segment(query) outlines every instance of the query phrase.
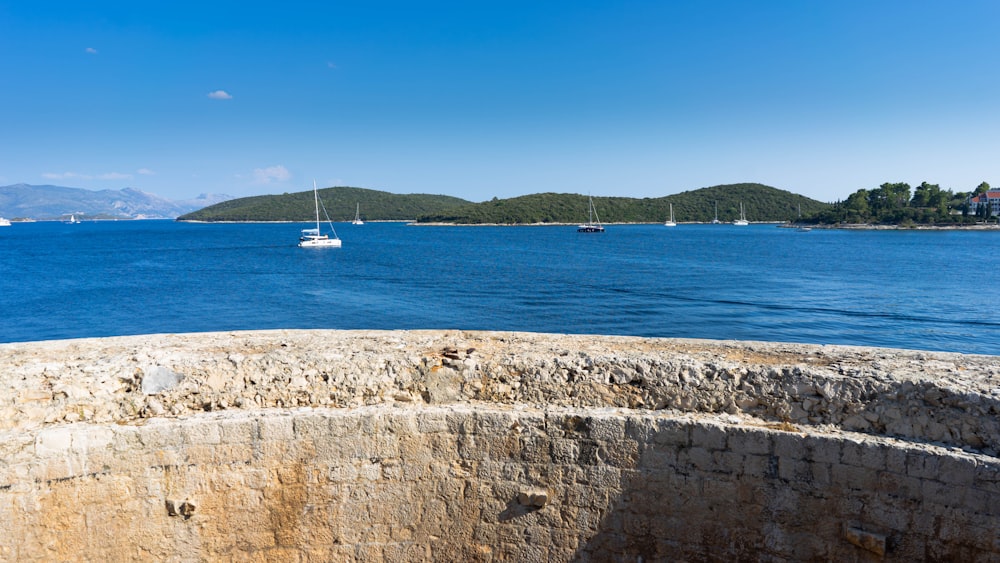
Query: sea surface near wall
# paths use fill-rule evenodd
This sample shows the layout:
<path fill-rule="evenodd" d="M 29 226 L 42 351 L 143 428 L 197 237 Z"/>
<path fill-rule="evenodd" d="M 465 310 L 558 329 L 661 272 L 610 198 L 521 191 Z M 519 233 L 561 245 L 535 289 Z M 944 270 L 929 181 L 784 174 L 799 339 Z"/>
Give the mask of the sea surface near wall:
<path fill-rule="evenodd" d="M 739 229 L 729 225 L 682 225 L 669 229 L 656 225 L 611 225 L 603 235 L 581 235 L 572 227 L 409 227 L 401 223 L 337 224 L 343 249 L 297 249 L 298 224 L 180 224 L 164 220 L 75 224 L 49 223 L 16 224 L 0 231 L 0 342 L 156 333 L 285 328 L 388 329 L 444 328 L 725 339 L 859 345 L 994 354 L 1000 350 L 1000 313 L 988 297 L 1000 267 L 1000 236 L 997 232 L 855 231 L 816 230 L 806 233 L 761 224 Z"/>

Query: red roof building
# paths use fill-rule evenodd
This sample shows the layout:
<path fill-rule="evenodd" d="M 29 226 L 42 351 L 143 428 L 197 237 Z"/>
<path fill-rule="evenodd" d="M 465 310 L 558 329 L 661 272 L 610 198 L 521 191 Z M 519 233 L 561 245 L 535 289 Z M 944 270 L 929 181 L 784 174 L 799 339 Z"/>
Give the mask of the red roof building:
<path fill-rule="evenodd" d="M 970 197 L 969 204 L 970 213 L 975 213 L 982 205 L 989 205 L 993 216 L 1000 216 L 1000 190 L 996 191 L 988 191 L 978 196 Z"/>

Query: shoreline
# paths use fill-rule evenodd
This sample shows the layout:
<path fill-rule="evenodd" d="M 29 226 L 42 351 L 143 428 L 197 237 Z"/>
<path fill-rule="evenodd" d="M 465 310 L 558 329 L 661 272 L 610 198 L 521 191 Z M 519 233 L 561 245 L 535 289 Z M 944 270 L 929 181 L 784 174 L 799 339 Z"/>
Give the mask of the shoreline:
<path fill-rule="evenodd" d="M 984 230 L 989 231 L 1000 230 L 1000 225 L 917 225 L 911 226 L 889 225 L 859 224 L 819 225 L 790 223 L 777 221 L 751 221 L 749 225 L 772 225 L 778 228 L 785 228 L 796 229 L 802 227 L 807 227 L 811 229 L 838 230 Z M 407 226 L 428 227 L 577 227 L 578 223 L 454 223 L 432 222 L 427 223 L 407 222 Z M 663 225 L 659 222 L 624 222 L 618 223 L 606 222 L 601 225 L 610 226 L 649 225 Z M 677 222 L 677 225 L 709 225 L 732 226 L 732 222 L 723 222 L 717 223 L 693 222 Z"/>
<path fill-rule="evenodd" d="M 984 231 L 1000 231 L 1000 225 L 995 224 L 987 225 L 980 224 L 970 225 L 915 225 L 911 226 L 864 224 L 840 224 L 834 225 L 802 224 L 778 221 L 750 221 L 750 225 L 772 225 L 778 228 L 796 229 L 802 227 L 827 230 L 961 230 Z M 554 222 L 538 223 L 474 223 L 418 222 L 414 220 L 370 220 L 365 223 L 404 223 L 408 226 L 421 227 L 575 227 L 580 223 L 558 223 Z M 217 224 L 287 224 L 308 223 L 304 221 L 204 221 L 192 220 L 174 221 L 181 223 Z M 604 222 L 604 226 L 657 225 L 662 225 L 662 222 Z M 689 221 L 676 223 L 679 225 L 733 226 L 731 222 L 722 222 L 718 223 Z M 350 220 L 341 222 L 350 225 Z"/>

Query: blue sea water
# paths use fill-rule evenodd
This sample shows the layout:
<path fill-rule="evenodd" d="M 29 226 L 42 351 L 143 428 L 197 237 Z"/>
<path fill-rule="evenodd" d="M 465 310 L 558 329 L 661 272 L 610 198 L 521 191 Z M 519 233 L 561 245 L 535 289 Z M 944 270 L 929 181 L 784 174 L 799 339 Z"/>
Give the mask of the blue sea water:
<path fill-rule="evenodd" d="M 764 225 L 609 226 L 605 234 L 579 234 L 574 227 L 419 227 L 400 223 L 336 224 L 343 249 L 305 249 L 295 246 L 302 224 L 195 224 L 163 221 L 28 223 L 0 229 L 0 343 L 116 335 L 280 328 L 398 329 L 442 328 L 755 340 L 878 346 L 1000 355 L 1000 305 L 993 297 L 1000 270 L 1000 232 L 796 230 Z"/>

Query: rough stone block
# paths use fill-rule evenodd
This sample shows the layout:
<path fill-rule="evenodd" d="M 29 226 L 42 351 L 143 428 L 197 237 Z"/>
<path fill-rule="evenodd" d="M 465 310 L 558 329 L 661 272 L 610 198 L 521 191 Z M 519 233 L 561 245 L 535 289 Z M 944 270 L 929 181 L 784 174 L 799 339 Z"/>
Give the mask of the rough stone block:
<path fill-rule="evenodd" d="M 809 456 L 812 461 L 823 463 L 833 464 L 841 462 L 843 440 L 838 439 L 825 436 L 808 435 L 803 438 Z"/>
<path fill-rule="evenodd" d="M 221 442 L 226 443 L 247 444 L 252 442 L 256 438 L 257 432 L 257 424 L 254 420 L 241 417 L 233 419 L 221 419 L 218 423 Z"/>
<path fill-rule="evenodd" d="M 911 451 L 907 457 L 907 475 L 919 478 L 934 479 L 938 479 L 940 475 L 940 458 L 927 451 Z"/>
<path fill-rule="evenodd" d="M 621 470 L 613 467 L 605 466 L 592 466 L 585 469 L 585 475 L 590 485 L 607 490 L 617 490 L 621 483 Z"/>
<path fill-rule="evenodd" d="M 185 424 L 181 427 L 180 432 L 182 439 L 185 444 L 194 444 L 213 445 L 221 443 L 221 428 L 213 421 L 199 421 L 201 420 Z"/>
<path fill-rule="evenodd" d="M 418 431 L 422 433 L 445 433 L 449 431 L 447 414 L 443 412 L 429 412 L 421 414 L 417 421 Z"/>
<path fill-rule="evenodd" d="M 921 479 L 921 500 L 945 506 L 960 506 L 964 505 L 965 493 L 964 489 L 931 479 Z"/>
<path fill-rule="evenodd" d="M 822 487 L 827 486 L 831 484 L 831 465 L 826 463 L 810 462 L 809 465 L 809 469 L 812 484 Z"/>
<path fill-rule="evenodd" d="M 631 440 L 623 439 L 618 441 L 604 443 L 600 448 L 599 455 L 602 460 L 610 465 L 621 468 L 632 468 L 636 466 L 639 458 L 639 448 L 637 443 Z"/>
<path fill-rule="evenodd" d="M 831 481 L 836 485 L 854 490 L 865 491 L 874 491 L 878 485 L 878 478 L 879 472 L 862 467 L 851 465 L 840 464 L 831 466 Z"/>
<path fill-rule="evenodd" d="M 699 447 L 691 447 L 680 452 L 678 456 L 679 463 L 695 470 L 706 472 L 714 472 L 719 469 L 716 465 L 712 450 Z"/>
<path fill-rule="evenodd" d="M 733 428 L 728 431 L 727 444 L 728 449 L 734 452 L 753 455 L 766 455 L 771 453 L 772 449 L 772 434 L 759 429 L 741 428 Z"/>
<path fill-rule="evenodd" d="M 702 424 L 692 426 L 690 434 L 692 446 L 713 450 L 721 450 L 727 448 L 727 429 L 721 426 Z"/>
<path fill-rule="evenodd" d="M 104 426 L 88 426 L 81 431 L 73 434 L 72 441 L 72 446 L 73 450 L 79 453 L 84 453 L 91 454 L 97 450 L 108 450 L 112 448 L 115 441 L 115 434 L 114 429 Z"/>
<path fill-rule="evenodd" d="M 802 435 L 793 433 L 781 432 L 775 432 L 771 437 L 773 444 L 773 454 L 779 457 L 798 460 L 802 460 L 806 458 L 807 452 L 806 446 L 802 439 Z"/>
<path fill-rule="evenodd" d="M 906 468 L 907 450 L 902 447 L 891 447 L 886 449 L 885 454 L 885 468 L 889 471 L 900 474 L 906 474 Z"/>
<path fill-rule="evenodd" d="M 625 422 L 621 417 L 599 416 L 590 417 L 589 424 L 589 437 L 594 440 L 602 442 L 615 442 L 623 440 L 625 436 Z"/>
<path fill-rule="evenodd" d="M 744 455 L 734 452 L 726 450 L 713 452 L 713 457 L 717 472 L 732 475 L 738 475 L 743 471 L 744 463 Z"/>
<path fill-rule="evenodd" d="M 471 433 L 492 436 L 509 433 L 514 427 L 519 428 L 527 421 L 521 421 L 519 418 L 515 419 L 509 413 L 499 413 L 479 412 L 475 414 L 475 424 Z"/>
<path fill-rule="evenodd" d="M 864 466 L 862 459 L 862 452 L 866 447 L 866 443 L 851 439 L 846 439 L 841 445 L 841 454 L 840 463 L 848 465 L 860 467 Z"/>
<path fill-rule="evenodd" d="M 265 441 L 278 442 L 289 442 L 295 439 L 294 424 L 294 419 L 289 416 L 274 416 L 270 417 L 262 417 L 258 419 L 258 423 L 260 438 Z"/>
<path fill-rule="evenodd" d="M 58 456 L 65 456 L 70 454 L 73 439 L 74 429 L 70 427 L 54 427 L 44 429 L 37 434 L 35 442 L 34 451 L 37 457 L 44 458 Z"/>
<path fill-rule="evenodd" d="M 938 479 L 950 485 L 957 487 L 967 487 L 972 485 L 976 479 L 978 463 L 976 459 L 968 456 L 949 456 L 941 459 L 939 463 L 939 470 Z"/>
<path fill-rule="evenodd" d="M 571 464 L 576 463 L 579 455 L 579 445 L 576 440 L 560 438 L 551 439 L 550 446 L 551 450 L 550 453 L 552 462 L 556 464 Z"/>
<path fill-rule="evenodd" d="M 652 442 L 657 430 L 657 425 L 655 420 L 645 417 L 627 416 L 625 422 L 625 436 L 642 444 L 648 444 Z"/>
<path fill-rule="evenodd" d="M 807 461 L 785 457 L 778 457 L 778 477 L 787 481 L 806 483 L 811 482 L 813 474 L 812 473 L 813 464 Z"/>
<path fill-rule="evenodd" d="M 346 412 L 328 413 L 328 425 L 327 436 L 337 438 L 349 436 L 356 436 L 361 434 L 361 420 L 356 416 L 347 416 Z"/>
<path fill-rule="evenodd" d="M 670 447 L 687 447 L 691 444 L 690 435 L 691 425 L 686 422 L 662 418 L 656 421 L 657 425 L 653 439 L 654 444 Z"/>
<path fill-rule="evenodd" d="M 532 488 L 524 489 L 519 492 L 517 497 L 518 501 L 521 505 L 536 509 L 544 507 L 549 502 L 549 493 L 546 489 Z"/>
<path fill-rule="evenodd" d="M 293 418 L 292 423 L 294 436 L 299 440 L 320 440 L 329 436 L 330 418 L 328 417 L 314 414 L 304 416 L 300 415 Z"/>
<path fill-rule="evenodd" d="M 743 466 L 741 474 L 748 477 L 757 478 L 772 477 L 777 474 L 777 457 L 768 455 L 745 455 L 743 458 Z"/>
<path fill-rule="evenodd" d="M 887 465 L 887 455 L 886 457 L 887 448 L 882 444 L 871 442 L 867 442 L 861 450 L 861 466 L 869 469 L 880 470 L 886 469 Z"/>

